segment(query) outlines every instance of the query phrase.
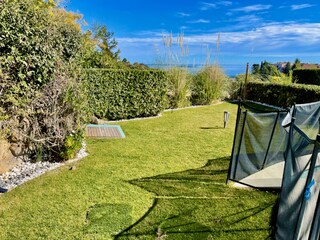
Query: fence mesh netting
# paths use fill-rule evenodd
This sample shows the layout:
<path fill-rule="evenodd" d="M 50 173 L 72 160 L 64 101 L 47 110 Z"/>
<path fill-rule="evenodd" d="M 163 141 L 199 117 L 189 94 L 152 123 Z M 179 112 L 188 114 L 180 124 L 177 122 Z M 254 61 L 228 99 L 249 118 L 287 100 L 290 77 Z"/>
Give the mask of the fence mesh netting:
<path fill-rule="evenodd" d="M 227 179 L 243 184 L 259 188 L 268 188 L 273 187 L 281 189 L 276 225 L 276 239 L 319 239 L 320 229 L 320 190 L 320 155 L 319 157 L 320 145 L 319 125 L 320 117 L 320 102 L 305 104 L 294 105 L 290 110 L 281 109 L 276 107 L 252 102 L 240 102 L 239 104 L 233 148 L 230 166 Z"/>
<path fill-rule="evenodd" d="M 281 123 L 284 119 L 287 113 L 286 109 L 283 109 L 267 105 L 259 104 L 252 102 L 241 102 L 239 104 L 235 135 L 231 163 L 229 171 L 229 179 L 238 182 L 255 187 L 263 187 L 270 188 L 274 187 L 279 188 L 281 185 L 281 181 L 283 172 L 284 154 L 286 147 L 286 143 L 287 135 L 285 129 L 281 127 Z M 275 168 L 275 164 L 279 164 Z"/>
<path fill-rule="evenodd" d="M 286 161 L 280 198 L 277 222 L 277 228 L 276 239 L 319 239 L 319 223 L 320 219 L 319 198 L 320 169 L 319 144 L 320 138 L 317 136 L 319 132 L 320 102 L 309 104 L 303 104 L 292 107 L 290 112 L 284 121 L 284 125 L 291 123 L 287 129 L 289 132 L 288 147 L 286 157 Z"/>

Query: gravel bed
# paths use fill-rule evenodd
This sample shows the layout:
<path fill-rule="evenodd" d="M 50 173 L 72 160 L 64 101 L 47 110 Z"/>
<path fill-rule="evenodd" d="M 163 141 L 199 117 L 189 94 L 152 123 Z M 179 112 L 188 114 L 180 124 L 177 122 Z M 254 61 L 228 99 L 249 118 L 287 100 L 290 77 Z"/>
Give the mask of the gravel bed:
<path fill-rule="evenodd" d="M 87 145 L 83 142 L 82 147 L 75 158 L 62 163 L 46 162 L 38 162 L 34 163 L 28 162 L 22 162 L 15 167 L 10 171 L 0 175 L 0 193 L 6 192 L 11 190 L 20 185 L 45 173 L 49 171 L 59 167 L 65 164 L 72 163 L 81 159 L 88 155 L 85 150 Z"/>

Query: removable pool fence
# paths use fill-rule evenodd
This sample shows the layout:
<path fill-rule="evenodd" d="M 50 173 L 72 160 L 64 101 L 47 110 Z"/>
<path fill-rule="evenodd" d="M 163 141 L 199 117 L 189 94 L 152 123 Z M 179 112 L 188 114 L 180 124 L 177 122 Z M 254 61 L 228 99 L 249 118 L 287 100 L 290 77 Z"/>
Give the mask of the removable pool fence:
<path fill-rule="evenodd" d="M 241 184 L 257 188 L 281 188 L 275 239 L 319 239 L 320 229 L 320 157 L 319 153 L 320 147 L 319 123 L 320 119 L 320 102 L 295 105 L 289 110 L 259 103 L 246 101 L 239 103 L 232 155 L 228 175 L 228 180 Z"/>

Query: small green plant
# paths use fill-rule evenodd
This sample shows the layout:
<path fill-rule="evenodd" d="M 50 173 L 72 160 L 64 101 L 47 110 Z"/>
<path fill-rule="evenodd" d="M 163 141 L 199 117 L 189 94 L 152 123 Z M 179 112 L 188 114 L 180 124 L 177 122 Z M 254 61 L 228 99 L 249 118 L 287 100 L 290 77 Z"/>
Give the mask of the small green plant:
<path fill-rule="evenodd" d="M 66 160 L 74 158 L 79 150 L 81 149 L 84 136 L 83 131 L 78 130 L 80 131 L 73 133 L 72 133 L 65 138 L 64 144 L 60 153 L 61 158 L 64 160 Z"/>

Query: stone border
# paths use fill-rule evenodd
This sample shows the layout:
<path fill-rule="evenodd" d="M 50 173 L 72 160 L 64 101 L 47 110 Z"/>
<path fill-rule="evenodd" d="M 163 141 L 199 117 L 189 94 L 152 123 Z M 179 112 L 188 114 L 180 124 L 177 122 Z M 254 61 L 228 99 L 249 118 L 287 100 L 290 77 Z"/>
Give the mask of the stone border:
<path fill-rule="evenodd" d="M 28 162 L 22 162 L 8 172 L 4 173 L 0 175 L 0 197 L 3 192 L 8 192 L 20 185 L 24 183 L 40 176 L 47 172 L 55 169 L 64 165 L 76 162 L 85 157 L 89 155 L 86 151 L 86 145 L 83 141 L 82 147 L 79 151 L 76 157 L 67 161 L 59 163 L 54 163 L 43 161 L 45 162 L 38 162 L 34 163 Z"/>

